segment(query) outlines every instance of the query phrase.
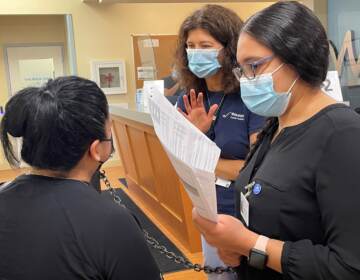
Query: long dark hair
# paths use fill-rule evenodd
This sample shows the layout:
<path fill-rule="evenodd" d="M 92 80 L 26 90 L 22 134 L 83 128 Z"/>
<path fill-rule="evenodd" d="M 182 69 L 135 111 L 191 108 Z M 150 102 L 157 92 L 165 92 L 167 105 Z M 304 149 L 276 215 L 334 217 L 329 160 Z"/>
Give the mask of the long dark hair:
<path fill-rule="evenodd" d="M 312 87 L 319 87 L 326 78 L 329 62 L 329 44 L 325 30 L 320 21 L 310 9 L 296 1 L 280 1 L 257 13 L 248 19 L 241 31 L 250 35 L 256 40 L 268 48 L 285 63 L 292 66 L 302 80 Z M 252 148 L 247 158 L 247 163 L 261 143 L 264 137 L 275 132 L 278 126 L 278 122 L 277 118 L 270 118 L 262 132 L 258 136 L 258 140 Z"/>
<path fill-rule="evenodd" d="M 62 77 L 50 81 L 43 87 L 38 88 L 34 87 L 25 88 L 12 97 L 6 105 L 5 112 L 1 122 L 0 135 L 5 157 L 12 166 L 18 165 L 19 161 L 14 152 L 9 136 L 22 137 L 21 157 L 26 163 L 33 167 L 58 171 L 69 171 L 78 163 L 94 140 L 105 138 L 105 124 L 108 117 L 108 105 L 105 95 L 94 82 L 78 77 Z"/>
<path fill-rule="evenodd" d="M 234 75 L 233 76 L 232 70 L 236 62 L 236 50 L 239 33 L 243 23 L 237 14 L 231 10 L 218 5 L 207 5 L 188 16 L 180 27 L 178 39 L 178 44 L 176 54 L 175 68 L 179 75 L 179 84 L 188 91 L 193 88 L 197 91 L 205 91 L 205 84 L 204 80 L 197 77 L 189 70 L 186 49 L 186 42 L 190 31 L 200 28 L 205 30 L 215 39 L 223 45 L 223 48 L 221 52 L 223 56 L 222 66 L 223 76 L 222 84 L 224 88 L 224 93 L 228 93 L 239 92 L 239 83 Z"/>

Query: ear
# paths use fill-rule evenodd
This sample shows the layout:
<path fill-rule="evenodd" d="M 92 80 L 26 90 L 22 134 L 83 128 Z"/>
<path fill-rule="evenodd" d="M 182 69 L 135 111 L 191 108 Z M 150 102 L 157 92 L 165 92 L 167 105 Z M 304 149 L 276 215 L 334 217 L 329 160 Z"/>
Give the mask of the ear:
<path fill-rule="evenodd" d="M 101 160 L 100 151 L 101 147 L 100 146 L 100 141 L 98 140 L 96 140 L 92 142 L 89 148 L 89 154 L 92 159 L 99 162 Z"/>

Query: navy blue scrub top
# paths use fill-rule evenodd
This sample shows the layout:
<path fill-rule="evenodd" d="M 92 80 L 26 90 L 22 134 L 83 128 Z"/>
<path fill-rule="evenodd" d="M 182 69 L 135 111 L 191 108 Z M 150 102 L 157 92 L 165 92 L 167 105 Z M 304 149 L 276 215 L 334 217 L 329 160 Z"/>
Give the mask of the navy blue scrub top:
<path fill-rule="evenodd" d="M 247 109 L 242 100 L 240 94 L 236 92 L 232 94 L 228 94 L 224 100 L 223 104 L 217 114 L 217 120 L 214 127 L 214 137 L 211 138 L 221 150 L 221 158 L 236 160 L 244 160 L 249 152 L 250 142 L 250 134 L 257 132 L 264 126 L 265 122 L 264 118 L 254 114 Z M 233 184 L 228 189 L 221 186 L 216 186 L 217 201 L 218 213 L 231 215 L 235 216 L 235 196 Z M 214 92 L 206 91 L 204 95 L 204 103 L 207 113 L 210 106 L 217 104 L 219 105 L 224 95 L 223 92 Z M 179 108 L 185 112 L 186 112 L 182 96 L 180 96 L 177 103 Z"/>

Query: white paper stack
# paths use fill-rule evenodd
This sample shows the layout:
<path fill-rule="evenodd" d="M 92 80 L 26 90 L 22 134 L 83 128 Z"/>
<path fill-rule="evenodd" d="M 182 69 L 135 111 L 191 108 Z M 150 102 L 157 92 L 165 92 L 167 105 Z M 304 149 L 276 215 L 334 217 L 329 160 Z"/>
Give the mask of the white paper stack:
<path fill-rule="evenodd" d="M 155 131 L 167 154 L 174 168 L 184 184 L 185 188 L 198 212 L 202 216 L 212 221 L 217 222 L 217 210 L 215 180 L 215 169 L 220 156 L 220 149 L 209 139 L 173 107 L 164 96 L 164 95 L 155 90 L 149 97 L 149 109 L 153 122 Z"/>

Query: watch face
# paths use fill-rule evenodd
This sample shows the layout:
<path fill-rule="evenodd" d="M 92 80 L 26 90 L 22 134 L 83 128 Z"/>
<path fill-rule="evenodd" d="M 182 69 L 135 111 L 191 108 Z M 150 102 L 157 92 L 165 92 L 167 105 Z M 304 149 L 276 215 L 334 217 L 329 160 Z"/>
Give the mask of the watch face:
<path fill-rule="evenodd" d="M 268 257 L 266 253 L 264 252 L 253 248 L 250 252 L 249 261 L 249 265 L 255 268 L 260 269 L 264 269 L 266 265 L 267 259 Z"/>

